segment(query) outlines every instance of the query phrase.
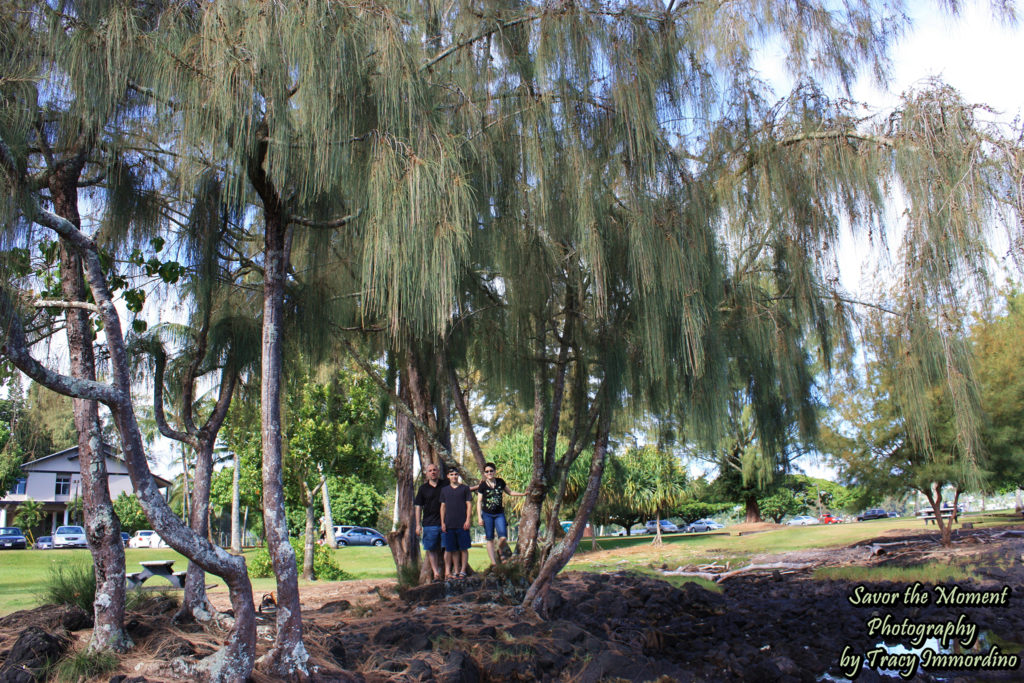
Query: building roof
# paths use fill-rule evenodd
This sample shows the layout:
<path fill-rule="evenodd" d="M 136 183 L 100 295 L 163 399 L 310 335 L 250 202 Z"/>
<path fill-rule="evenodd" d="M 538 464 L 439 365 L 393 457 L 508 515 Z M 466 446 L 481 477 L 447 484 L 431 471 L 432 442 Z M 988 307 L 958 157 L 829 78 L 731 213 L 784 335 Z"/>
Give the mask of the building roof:
<path fill-rule="evenodd" d="M 23 470 L 30 470 L 32 466 L 45 461 L 62 456 L 69 460 L 76 460 L 79 456 L 79 448 L 77 445 L 25 463 L 20 466 Z M 127 468 L 127 465 L 123 459 L 113 454 L 109 446 L 104 444 L 102 448 L 106 458 L 115 461 L 119 463 Z M 171 486 L 172 482 L 153 474 L 155 480 L 158 488 L 165 488 Z"/>

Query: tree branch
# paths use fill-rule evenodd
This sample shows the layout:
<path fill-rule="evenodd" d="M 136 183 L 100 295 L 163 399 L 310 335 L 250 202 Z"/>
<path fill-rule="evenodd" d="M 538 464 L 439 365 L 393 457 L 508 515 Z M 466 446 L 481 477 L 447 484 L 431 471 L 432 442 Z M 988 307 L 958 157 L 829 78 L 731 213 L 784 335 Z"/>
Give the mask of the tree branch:
<path fill-rule="evenodd" d="M 52 307 L 66 309 L 83 309 L 94 313 L 99 314 L 99 308 L 94 304 L 86 302 L 76 301 L 52 300 L 40 299 L 32 302 L 32 305 L 39 308 L 50 308 Z"/>

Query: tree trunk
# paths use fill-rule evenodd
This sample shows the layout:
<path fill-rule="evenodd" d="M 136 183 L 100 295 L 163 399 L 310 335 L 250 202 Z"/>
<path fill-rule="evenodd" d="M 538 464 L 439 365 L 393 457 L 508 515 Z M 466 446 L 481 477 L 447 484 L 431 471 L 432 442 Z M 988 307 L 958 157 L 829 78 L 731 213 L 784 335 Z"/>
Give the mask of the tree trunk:
<path fill-rule="evenodd" d="M 208 438 L 199 441 L 196 459 L 189 517 L 189 526 L 197 535 L 205 538 L 209 538 L 209 500 L 212 471 L 213 441 Z M 187 569 L 184 594 L 182 604 L 175 617 L 176 621 L 187 623 L 192 621 L 207 622 L 214 619 L 217 611 L 209 601 L 206 591 L 206 572 L 196 562 L 190 561 Z"/>
<path fill-rule="evenodd" d="M 188 453 L 188 446 L 184 443 L 180 443 L 182 466 L 183 464 L 182 485 L 183 498 L 182 501 L 182 519 L 187 524 L 189 523 L 191 507 L 190 483 Z"/>
<path fill-rule="evenodd" d="M 88 545 L 93 558 L 96 586 L 94 605 L 94 628 L 89 646 L 92 651 L 103 650 L 126 651 L 132 644 L 124 629 L 125 589 L 125 561 L 120 522 L 114 512 L 110 497 L 98 406 L 95 401 L 73 399 L 73 416 L 78 439 L 83 505 L 82 510 Z M 96 377 L 93 338 L 88 312 L 81 309 L 66 309 L 65 319 L 72 377 L 95 381 Z M 55 212 L 79 229 L 78 180 L 84 167 L 85 155 L 81 154 L 70 160 L 56 165 L 49 186 Z M 81 255 L 66 240 L 61 240 L 60 261 L 62 294 L 67 301 L 87 301 L 89 297 L 85 284 Z"/>
<path fill-rule="evenodd" d="M 544 562 L 535 578 L 528 589 L 522 604 L 540 614 L 545 614 L 545 603 L 552 581 L 559 571 L 567 564 L 582 536 L 598 496 L 606 459 L 610 420 L 610 408 L 606 405 L 601 411 L 588 481 L 572 526 L 566 536 Z"/>
<path fill-rule="evenodd" d="M 176 517 L 159 491 L 148 465 L 131 397 L 131 376 L 121 323 L 111 297 L 95 243 L 65 219 L 30 204 L 28 218 L 55 231 L 58 235 L 72 243 L 84 259 L 87 279 L 104 323 L 113 382 L 109 385 L 60 375 L 39 364 L 29 353 L 20 319 L 8 298 L 0 291 L 0 319 L 4 320 L 3 332 L 6 337 L 2 350 L 21 371 L 50 389 L 71 397 L 102 401 L 110 410 L 121 441 L 124 457 L 137 497 L 153 529 L 174 549 L 201 564 L 207 570 L 224 577 L 229 589 L 236 620 L 224 650 L 204 659 L 197 667 L 201 677 L 214 681 L 246 681 L 252 670 L 255 640 L 255 620 L 251 588 L 243 559 L 231 555 L 209 543 L 206 538 L 198 537 Z"/>
<path fill-rule="evenodd" d="M 760 523 L 762 519 L 756 495 L 748 494 L 745 501 L 746 514 L 745 517 L 745 523 Z"/>
<path fill-rule="evenodd" d="M 316 517 L 315 494 L 309 490 L 304 481 L 302 485 L 305 495 L 305 509 L 306 515 L 304 541 L 303 556 L 304 560 L 303 573 L 303 579 L 310 581 L 315 580 L 314 561 L 314 552 L 316 528 Z"/>
<path fill-rule="evenodd" d="M 334 532 L 333 516 L 329 494 L 328 483 L 325 475 L 321 472 L 320 477 L 320 482 L 323 506 L 324 532 L 325 542 L 329 548 L 333 550 L 337 549 L 337 541 Z"/>
<path fill-rule="evenodd" d="M 277 632 L 273 649 L 260 661 L 266 663 L 267 673 L 287 680 L 299 674 L 308 676 L 308 655 L 303 642 L 301 608 L 297 582 L 298 578 L 295 554 L 289 542 L 283 490 L 281 405 L 284 323 L 283 300 L 289 248 L 287 230 L 283 222 L 283 209 L 280 205 L 267 206 L 267 202 L 276 197 L 276 191 L 264 196 L 265 238 L 265 257 L 263 327 L 261 378 L 261 406 L 263 465 L 262 475 L 264 525 L 268 548 L 277 582 Z"/>
<path fill-rule="evenodd" d="M 662 532 L 660 522 L 660 510 L 656 515 L 656 528 L 655 537 L 653 541 L 652 540 L 652 545 L 657 546 L 663 545 Z"/>
<path fill-rule="evenodd" d="M 396 479 L 396 514 L 398 522 L 396 529 L 387 535 L 388 543 L 391 550 L 399 577 L 409 578 L 417 575 L 419 583 L 427 582 L 432 578 L 429 562 L 420 563 L 420 554 L 415 531 L 416 527 L 414 497 L 413 461 L 415 444 L 414 429 L 407 415 L 396 408 L 396 454 L 394 464 Z M 402 400 L 407 400 L 408 391 L 403 377 L 400 393 Z"/>
<path fill-rule="evenodd" d="M 941 507 L 942 500 L 941 485 L 939 482 L 933 482 L 928 490 L 923 492 L 931 506 L 935 522 L 940 532 L 940 539 L 943 546 L 947 547 L 951 546 L 951 537 L 953 518 L 951 517 L 947 520 L 943 519 Z"/>
<path fill-rule="evenodd" d="M 78 439 L 83 505 L 82 511 L 87 540 L 93 560 L 96 585 L 94 604 L 94 627 L 89 647 L 90 651 L 107 650 L 124 652 L 133 644 L 124 629 L 125 596 L 126 586 L 124 549 L 119 520 L 114 512 L 110 497 L 98 405 L 95 401 L 73 399 L 73 413 Z M 66 328 L 72 376 L 90 380 L 96 379 L 91 325 L 86 310 L 68 309 L 66 313 Z M 80 256 L 62 239 L 61 246 L 62 291 L 65 299 L 72 301 L 87 301 Z M 56 211 L 78 225 L 77 189 L 57 187 L 50 183 Z M 78 172 L 74 174 L 75 185 Z"/>
<path fill-rule="evenodd" d="M 235 553 L 242 553 L 242 542 L 239 519 L 240 507 L 240 458 L 237 451 L 233 455 L 233 469 L 232 496 L 231 521 L 231 550 Z"/>
<path fill-rule="evenodd" d="M 174 549 L 194 561 L 205 570 L 223 577 L 228 587 L 234 616 L 234 623 L 223 653 L 215 653 L 202 662 L 200 667 L 212 681 L 241 681 L 248 680 L 253 667 L 255 651 L 255 616 L 251 584 L 248 577 L 244 558 L 232 555 L 210 543 L 207 538 L 196 534 L 181 522 L 166 503 L 150 473 L 130 398 L 125 390 L 125 398 L 122 403 L 111 407 L 125 453 L 125 457 L 139 501 L 154 530 Z"/>
<path fill-rule="evenodd" d="M 520 519 L 520 528 L 516 551 L 516 562 L 522 566 L 528 575 L 533 571 L 536 565 L 538 552 L 538 540 L 543 504 L 547 494 L 548 486 L 544 464 L 544 434 L 545 380 L 539 370 L 534 376 L 533 443 L 531 480 L 527 487 L 522 513 Z"/>

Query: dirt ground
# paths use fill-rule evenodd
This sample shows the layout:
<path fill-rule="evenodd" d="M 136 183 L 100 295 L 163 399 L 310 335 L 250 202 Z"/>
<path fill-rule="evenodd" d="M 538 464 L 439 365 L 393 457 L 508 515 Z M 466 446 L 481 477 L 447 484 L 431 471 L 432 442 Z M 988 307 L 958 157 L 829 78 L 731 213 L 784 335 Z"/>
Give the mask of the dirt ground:
<path fill-rule="evenodd" d="M 657 577 L 630 573 L 568 573 L 558 578 L 543 616 L 518 608 L 524 586 L 484 575 L 462 581 L 427 585 L 399 595 L 393 581 L 356 581 L 303 587 L 302 596 L 307 644 L 318 680 L 407 681 L 724 681 L 799 681 L 844 680 L 841 658 L 878 649 L 879 644 L 910 646 L 909 629 L 922 624 L 959 624 L 958 628 L 977 627 L 976 643 L 949 648 L 955 654 L 1021 654 L 1024 617 L 1024 533 L 990 529 L 960 532 L 951 550 L 938 545 L 935 533 L 892 533 L 844 548 L 755 557 L 752 563 L 779 567 L 726 577 L 717 593 L 688 582 L 680 589 Z M 938 605 L 938 591 L 928 584 L 920 588 L 932 597 L 928 604 L 858 605 L 851 601 L 858 589 L 851 581 L 812 579 L 812 570 L 827 566 L 916 566 L 935 562 L 962 565 L 979 578 L 959 586 L 959 591 L 988 591 L 982 595 L 1006 597 L 1003 605 Z M 129 628 L 138 647 L 122 659 L 117 670 L 94 680 L 121 682 L 188 680 L 189 664 L 213 651 L 221 634 L 169 623 L 175 606 L 159 597 L 129 618 Z M 5 662 L 26 627 L 35 624 L 54 633 L 68 633 L 72 649 L 88 643 L 89 629 L 52 605 L 0 618 L 0 683 L 5 682 Z M 982 661 L 982 669 L 911 669 L 911 681 L 1024 680 L 1024 667 L 996 670 Z M 857 681 L 900 680 L 896 671 L 863 662 Z M 879 595 L 906 596 L 906 584 L 875 583 L 859 590 Z M 259 627 L 259 650 L 265 652 L 273 638 L 273 618 L 263 618 Z M 904 628 L 882 635 L 872 632 L 871 619 Z M 216 606 L 227 609 L 227 595 L 211 592 Z M 273 680 L 257 672 L 256 683 Z"/>

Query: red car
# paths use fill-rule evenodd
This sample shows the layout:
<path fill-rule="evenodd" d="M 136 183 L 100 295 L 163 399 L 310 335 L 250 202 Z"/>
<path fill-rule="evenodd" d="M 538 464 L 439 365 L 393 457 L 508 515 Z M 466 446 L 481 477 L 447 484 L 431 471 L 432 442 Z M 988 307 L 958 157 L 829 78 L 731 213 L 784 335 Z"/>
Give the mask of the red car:
<path fill-rule="evenodd" d="M 819 519 L 820 522 L 824 524 L 837 524 L 842 522 L 842 520 L 828 513 L 822 515 Z"/>

